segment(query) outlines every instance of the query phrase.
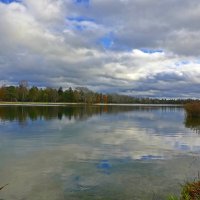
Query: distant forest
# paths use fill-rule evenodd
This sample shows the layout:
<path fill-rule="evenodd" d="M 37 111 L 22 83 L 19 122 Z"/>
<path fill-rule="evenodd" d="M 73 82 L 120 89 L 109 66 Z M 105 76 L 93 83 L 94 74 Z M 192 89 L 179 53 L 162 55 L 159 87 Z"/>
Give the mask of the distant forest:
<path fill-rule="evenodd" d="M 131 96 L 115 94 L 105 94 L 94 92 L 88 89 L 83 87 L 79 87 L 75 89 L 69 88 L 65 90 L 61 87 L 58 89 L 48 87 L 46 88 L 39 88 L 34 86 L 28 87 L 28 81 L 21 81 L 18 86 L 6 86 L 4 85 L 0 87 L 0 101 L 4 102 L 51 102 L 82 103 L 86 103 L 90 104 L 101 103 L 107 104 L 108 103 L 118 103 L 131 104 L 135 103 L 140 104 L 181 104 L 190 102 L 198 100 L 186 99 L 161 99 L 133 97 Z"/>

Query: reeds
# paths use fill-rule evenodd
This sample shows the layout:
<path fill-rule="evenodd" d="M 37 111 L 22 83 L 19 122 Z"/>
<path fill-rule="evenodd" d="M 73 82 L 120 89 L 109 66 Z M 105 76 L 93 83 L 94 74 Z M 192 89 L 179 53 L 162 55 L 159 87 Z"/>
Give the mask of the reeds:
<path fill-rule="evenodd" d="M 200 102 L 198 101 L 199 102 L 194 102 L 185 104 L 185 106 L 184 107 L 188 118 L 189 117 L 200 117 Z"/>
<path fill-rule="evenodd" d="M 183 185 L 182 184 L 181 196 L 179 198 L 175 196 L 173 196 L 173 195 L 168 198 L 168 200 L 200 200 L 200 181 L 194 181 L 192 182 L 188 182 Z"/>
<path fill-rule="evenodd" d="M 182 196 L 181 200 L 200 200 L 200 181 L 195 181 L 197 182 L 193 181 L 195 182 L 189 182 L 184 185 L 182 189 L 181 198 Z"/>

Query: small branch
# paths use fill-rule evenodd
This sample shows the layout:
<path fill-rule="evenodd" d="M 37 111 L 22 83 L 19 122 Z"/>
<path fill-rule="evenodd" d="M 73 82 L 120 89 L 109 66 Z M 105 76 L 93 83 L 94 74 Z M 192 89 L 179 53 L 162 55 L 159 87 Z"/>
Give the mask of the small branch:
<path fill-rule="evenodd" d="M 0 186 L 0 190 L 1 190 L 7 186 L 9 184 L 7 184 L 1 187 Z"/>

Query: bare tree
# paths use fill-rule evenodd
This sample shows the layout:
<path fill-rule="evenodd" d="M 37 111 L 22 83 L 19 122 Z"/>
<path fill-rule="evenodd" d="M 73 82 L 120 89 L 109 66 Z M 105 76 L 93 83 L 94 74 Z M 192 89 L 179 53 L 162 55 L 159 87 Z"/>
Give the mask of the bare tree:
<path fill-rule="evenodd" d="M 27 91 L 28 87 L 28 81 L 26 80 L 21 80 L 19 83 L 19 90 L 21 94 L 21 100 L 24 101 L 25 100 L 25 96 L 26 96 L 28 89 Z"/>

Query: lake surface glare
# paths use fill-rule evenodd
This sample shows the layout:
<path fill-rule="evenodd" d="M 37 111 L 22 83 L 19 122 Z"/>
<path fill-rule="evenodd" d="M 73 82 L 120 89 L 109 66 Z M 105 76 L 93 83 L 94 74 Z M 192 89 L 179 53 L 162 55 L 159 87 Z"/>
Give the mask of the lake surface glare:
<path fill-rule="evenodd" d="M 200 166 L 200 136 L 196 130 L 185 127 L 185 113 L 183 107 L 177 106 L 99 106 L 71 105 L 65 106 L 0 106 L 0 186 L 8 184 L 0 193 L 0 200 L 163 200 L 171 194 L 179 194 L 182 182 L 193 180 L 198 177 Z"/>

